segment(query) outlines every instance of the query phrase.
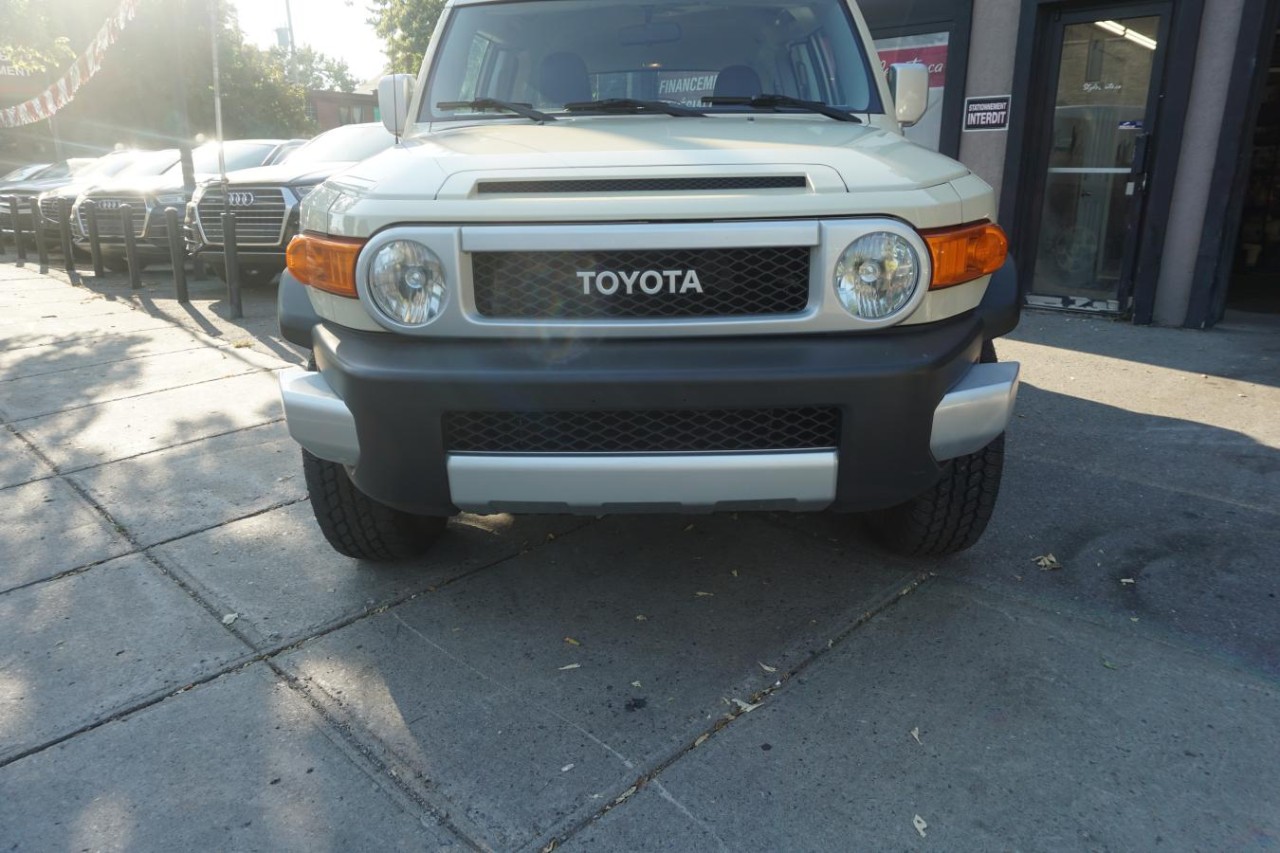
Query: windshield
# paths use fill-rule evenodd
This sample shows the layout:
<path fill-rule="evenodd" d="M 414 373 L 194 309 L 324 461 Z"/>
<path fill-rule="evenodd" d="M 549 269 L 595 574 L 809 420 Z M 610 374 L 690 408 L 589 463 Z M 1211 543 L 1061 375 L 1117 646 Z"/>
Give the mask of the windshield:
<path fill-rule="evenodd" d="M 340 127 L 319 135 L 288 156 L 289 165 L 330 162 L 356 162 L 366 159 L 391 147 L 395 140 L 382 124 L 361 124 Z"/>
<path fill-rule="evenodd" d="M 271 152 L 275 150 L 276 143 L 238 142 L 231 141 L 223 143 L 225 166 L 227 172 L 260 166 Z M 195 174 L 217 174 L 219 170 L 218 143 L 203 144 L 192 151 L 193 165 Z M 181 166 L 174 166 L 173 171 L 180 171 Z"/>
<path fill-rule="evenodd" d="M 437 104 L 489 98 L 527 104 L 546 112 L 564 112 L 564 104 L 614 98 L 631 98 L 693 106 L 711 112 L 741 111 L 750 107 L 730 104 L 704 105 L 704 98 L 745 98 L 772 94 L 828 104 L 852 112 L 882 112 L 877 91 L 861 42 L 843 0 L 693 0 L 528 0 L 455 7 L 434 65 L 420 118 L 426 120 L 445 118 L 512 118 L 510 113 L 482 111 L 456 105 L 443 110 Z"/>
<path fill-rule="evenodd" d="M 117 174 L 121 177 L 150 176 L 162 174 L 178 162 L 179 152 L 175 149 L 165 149 L 160 151 L 148 152 L 140 152 L 132 162 Z"/>
<path fill-rule="evenodd" d="M 115 176 L 130 165 L 134 160 L 134 156 L 129 154 L 122 153 L 104 156 L 98 159 L 76 173 L 77 178 L 85 178 L 92 177 L 97 178 Z"/>

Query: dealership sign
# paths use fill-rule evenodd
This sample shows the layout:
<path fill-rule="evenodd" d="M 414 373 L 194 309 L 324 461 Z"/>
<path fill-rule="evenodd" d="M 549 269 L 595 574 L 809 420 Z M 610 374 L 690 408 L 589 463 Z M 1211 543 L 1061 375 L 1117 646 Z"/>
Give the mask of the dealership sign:
<path fill-rule="evenodd" d="M 964 131 L 989 131 L 1008 130 L 1011 96 L 1003 96 L 968 97 L 965 102 Z"/>

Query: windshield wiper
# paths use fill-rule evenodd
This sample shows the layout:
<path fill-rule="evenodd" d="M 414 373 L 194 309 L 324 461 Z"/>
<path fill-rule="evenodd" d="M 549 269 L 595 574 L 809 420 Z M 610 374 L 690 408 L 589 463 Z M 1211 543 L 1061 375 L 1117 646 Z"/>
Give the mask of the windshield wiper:
<path fill-rule="evenodd" d="M 821 102 L 805 100 L 779 94 L 764 94 L 754 97 L 724 96 L 702 97 L 702 103 L 710 105 L 734 105 L 747 106 L 758 109 L 769 109 L 776 111 L 781 107 L 805 110 L 823 115 L 838 121 L 861 123 L 859 118 L 849 113 Z"/>
<path fill-rule="evenodd" d="M 657 112 L 679 117 L 692 117 L 705 116 L 704 112 L 680 105 L 660 101 L 625 98 L 610 98 L 599 100 L 566 103 L 563 108 L 569 112 L 586 112 L 590 111 L 611 112 Z"/>
<path fill-rule="evenodd" d="M 555 117 L 532 108 L 532 104 L 505 101 L 491 98 L 481 98 L 468 101 L 455 101 L 437 102 L 436 108 L 446 110 L 468 109 L 477 110 L 503 110 L 539 122 L 556 121 Z"/>

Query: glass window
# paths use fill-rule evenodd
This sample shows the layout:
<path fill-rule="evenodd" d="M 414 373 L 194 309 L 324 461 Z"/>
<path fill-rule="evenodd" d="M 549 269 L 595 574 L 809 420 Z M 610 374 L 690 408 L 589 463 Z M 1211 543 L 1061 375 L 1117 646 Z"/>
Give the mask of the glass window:
<path fill-rule="evenodd" d="M 394 138 L 381 124 L 373 125 L 350 125 L 328 131 L 318 136 L 295 151 L 289 158 L 290 164 L 333 162 L 354 162 L 366 159 L 394 145 Z"/>
<path fill-rule="evenodd" d="M 930 85 L 928 108 L 923 118 L 915 125 L 904 130 L 906 137 L 913 142 L 936 151 L 940 149 L 949 42 L 949 35 L 946 31 L 901 37 L 876 39 L 875 44 L 882 69 L 886 72 L 891 64 L 917 62 L 928 66 Z"/>
<path fill-rule="evenodd" d="M 854 112 L 881 112 L 876 85 L 854 25 L 842 0 L 663 0 L 641 3 L 630 0 L 528 0 L 455 7 L 431 74 L 421 118 L 510 118 L 507 114 L 438 108 L 438 103 L 490 98 L 530 104 L 543 111 L 560 112 L 567 103 L 618 97 L 657 100 L 703 107 L 702 98 L 714 95 L 749 96 L 768 93 L 819 101 Z M 715 112 L 743 110 L 738 106 L 720 105 L 705 108 Z"/>

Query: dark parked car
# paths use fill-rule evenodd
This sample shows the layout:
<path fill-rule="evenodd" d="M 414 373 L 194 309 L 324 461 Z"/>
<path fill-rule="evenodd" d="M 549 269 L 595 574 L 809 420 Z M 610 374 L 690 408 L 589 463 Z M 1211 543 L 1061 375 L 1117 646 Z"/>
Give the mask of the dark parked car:
<path fill-rule="evenodd" d="M 178 149 L 167 149 L 153 154 L 124 170 L 114 179 L 80 195 L 73 210 L 73 221 L 77 239 L 82 245 L 87 239 L 87 205 L 92 204 L 97 211 L 99 235 L 104 261 L 108 267 L 118 270 L 125 268 L 124 233 L 119 211 L 126 204 L 130 206 L 130 216 L 140 264 L 168 259 L 170 255 L 164 209 L 170 207 L 183 211 L 189 199 L 184 184 Z M 228 172 L 259 166 L 271 160 L 286 142 L 282 140 L 241 140 L 225 142 L 222 162 Z M 208 143 L 193 150 L 193 164 L 197 182 L 218 175 L 220 164 L 217 143 Z"/>
<path fill-rule="evenodd" d="M 122 148 L 95 159 L 86 166 L 68 177 L 67 183 L 39 194 L 40 226 L 45 232 L 47 239 L 59 239 L 60 227 L 58 216 L 59 202 L 65 198 L 71 208 L 80 195 L 122 174 L 126 169 L 151 152 Z"/>
<path fill-rule="evenodd" d="M 222 215 L 228 208 L 236 214 L 238 256 L 244 282 L 266 282 L 285 267 L 286 247 L 298 228 L 298 206 L 303 197 L 326 178 L 392 146 L 395 139 L 381 123 L 342 126 L 321 134 L 295 151 L 281 164 L 245 170 L 228 175 L 225 190 L 220 182 L 210 181 L 198 186 L 188 211 L 188 250 L 193 254 L 207 254 L 206 262 L 216 274 L 224 275 Z"/>
<path fill-rule="evenodd" d="M 92 167 L 96 160 L 92 158 L 77 158 L 56 162 L 34 172 L 24 179 L 0 183 L 0 226 L 6 234 L 13 232 L 8 199 L 13 198 L 19 202 L 18 222 L 24 233 L 32 234 L 33 218 L 30 211 L 30 200 L 37 197 L 42 193 L 71 183 L 77 175 Z"/>

